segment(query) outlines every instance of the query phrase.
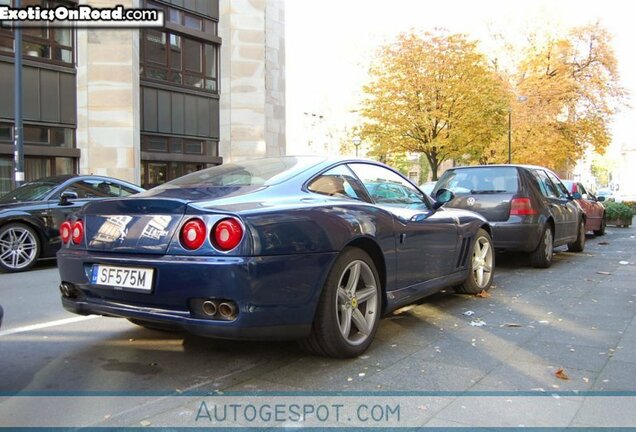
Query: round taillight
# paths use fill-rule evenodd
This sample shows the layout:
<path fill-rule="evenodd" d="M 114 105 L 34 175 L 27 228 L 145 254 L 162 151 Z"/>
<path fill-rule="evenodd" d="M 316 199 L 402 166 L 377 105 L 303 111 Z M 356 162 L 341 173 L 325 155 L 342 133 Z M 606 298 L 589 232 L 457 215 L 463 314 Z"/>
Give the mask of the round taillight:
<path fill-rule="evenodd" d="M 217 222 L 212 231 L 213 239 L 213 244 L 219 249 L 223 251 L 228 251 L 235 248 L 239 244 L 243 237 L 243 228 L 237 219 L 232 218 L 228 218 Z"/>
<path fill-rule="evenodd" d="M 200 219 L 191 219 L 182 226 L 180 236 L 180 241 L 183 247 L 190 250 L 195 250 L 202 246 L 206 238 L 206 224 Z"/>
<path fill-rule="evenodd" d="M 78 245 L 82 242 L 84 230 L 83 223 L 81 219 L 77 219 L 74 223 L 72 227 L 72 231 L 71 235 L 72 241 L 74 244 Z"/>
<path fill-rule="evenodd" d="M 69 221 L 65 221 L 60 225 L 59 232 L 63 243 L 66 244 L 68 243 L 71 237 L 71 233 L 72 229 L 71 223 Z"/>

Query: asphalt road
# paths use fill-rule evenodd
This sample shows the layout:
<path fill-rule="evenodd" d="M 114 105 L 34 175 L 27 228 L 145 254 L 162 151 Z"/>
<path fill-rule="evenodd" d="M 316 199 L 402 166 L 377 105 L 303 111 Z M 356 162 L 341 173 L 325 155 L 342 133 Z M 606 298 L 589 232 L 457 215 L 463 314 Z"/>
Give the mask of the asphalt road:
<path fill-rule="evenodd" d="M 532 269 L 523 255 L 497 255 L 497 275 L 489 299 L 443 292 L 403 309 L 382 320 L 376 340 L 366 355 L 350 360 L 335 360 L 309 356 L 292 343 L 222 341 L 143 329 L 124 320 L 99 317 L 78 317 L 61 309 L 58 290 L 59 277 L 54 262 L 42 263 L 30 272 L 15 274 L 0 274 L 0 301 L 6 313 L 0 333 L 0 414 L 11 400 L 7 392 L 144 391 L 172 392 L 191 391 L 414 391 L 504 391 L 569 390 L 636 391 L 636 249 L 635 228 L 610 228 L 604 237 L 588 237 L 585 253 L 575 254 L 560 249 L 550 270 Z M 463 424 L 461 418 L 441 407 L 427 411 L 424 424 Z M 162 415 L 128 407 L 120 409 L 119 424 L 139 424 L 140 419 Z M 570 380 L 559 380 L 553 373 L 562 367 Z M 574 413 L 569 423 L 586 425 Z M 163 413 L 180 407 L 161 407 Z M 470 325 L 481 320 L 483 326 Z"/>

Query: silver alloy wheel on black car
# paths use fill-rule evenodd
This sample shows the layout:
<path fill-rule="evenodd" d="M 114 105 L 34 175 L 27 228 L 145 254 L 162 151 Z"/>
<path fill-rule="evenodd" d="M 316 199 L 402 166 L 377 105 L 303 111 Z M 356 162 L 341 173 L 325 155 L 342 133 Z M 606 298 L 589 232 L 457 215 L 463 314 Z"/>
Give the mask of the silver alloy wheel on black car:
<path fill-rule="evenodd" d="M 539 243 L 536 250 L 532 252 L 530 256 L 532 265 L 538 268 L 549 268 L 552 262 L 554 245 L 552 230 L 551 226 L 546 225 Z"/>
<path fill-rule="evenodd" d="M 576 240 L 572 243 L 568 244 L 568 251 L 575 252 L 582 252 L 585 246 L 586 236 L 585 220 L 581 219 L 578 226 L 578 231 Z"/>
<path fill-rule="evenodd" d="M 366 252 L 358 248 L 348 247 L 340 253 L 328 275 L 320 297 L 309 337 L 299 343 L 303 348 L 315 354 L 332 357 L 344 358 L 357 356 L 363 353 L 372 342 L 378 327 L 382 306 L 380 279 L 374 262 Z"/>
<path fill-rule="evenodd" d="M 6 272 L 14 272 L 26 270 L 32 266 L 36 261 L 39 255 L 40 249 L 40 243 L 37 234 L 33 229 L 26 225 L 18 223 L 12 223 L 4 226 L 0 230 L 0 269 Z"/>
<path fill-rule="evenodd" d="M 489 290 L 492 283 L 494 264 L 494 251 L 491 236 L 484 230 L 480 228 L 473 243 L 473 249 L 467 280 L 461 285 L 454 288 L 457 293 L 474 294 Z"/>

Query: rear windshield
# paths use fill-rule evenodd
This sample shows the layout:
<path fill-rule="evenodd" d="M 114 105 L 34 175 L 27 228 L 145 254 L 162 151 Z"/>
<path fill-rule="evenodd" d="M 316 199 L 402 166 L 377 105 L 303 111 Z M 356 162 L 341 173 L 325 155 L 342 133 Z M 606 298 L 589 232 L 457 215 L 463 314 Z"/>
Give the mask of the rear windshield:
<path fill-rule="evenodd" d="M 179 187 L 197 187 L 232 186 L 236 187 L 253 186 L 266 186 L 280 183 L 304 171 L 317 163 L 320 159 L 308 157 L 282 157 L 280 158 L 273 158 L 257 159 L 241 162 L 224 164 L 192 173 L 158 186 L 155 190 Z"/>
<path fill-rule="evenodd" d="M 456 194 L 463 194 L 515 193 L 519 190 L 518 174 L 517 169 L 513 167 L 489 167 L 485 167 L 456 169 L 452 169 L 445 172 L 436 184 L 433 194 L 438 190 L 444 188 L 450 190 Z"/>

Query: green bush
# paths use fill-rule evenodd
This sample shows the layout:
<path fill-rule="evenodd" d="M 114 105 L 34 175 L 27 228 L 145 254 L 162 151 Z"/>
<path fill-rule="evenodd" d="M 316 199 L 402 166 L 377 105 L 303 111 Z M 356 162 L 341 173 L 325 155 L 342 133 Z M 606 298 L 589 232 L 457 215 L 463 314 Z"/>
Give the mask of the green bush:
<path fill-rule="evenodd" d="M 623 201 L 623 205 L 624 204 L 628 206 L 632 209 L 633 214 L 636 215 L 636 201 Z"/>
<path fill-rule="evenodd" d="M 610 202 L 605 205 L 605 211 L 606 219 L 610 220 L 617 219 L 626 219 L 631 220 L 633 213 L 632 208 L 622 203 Z"/>

